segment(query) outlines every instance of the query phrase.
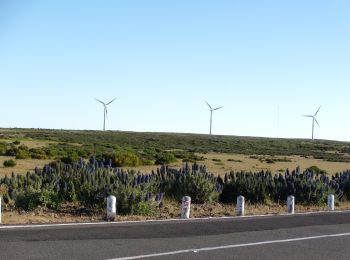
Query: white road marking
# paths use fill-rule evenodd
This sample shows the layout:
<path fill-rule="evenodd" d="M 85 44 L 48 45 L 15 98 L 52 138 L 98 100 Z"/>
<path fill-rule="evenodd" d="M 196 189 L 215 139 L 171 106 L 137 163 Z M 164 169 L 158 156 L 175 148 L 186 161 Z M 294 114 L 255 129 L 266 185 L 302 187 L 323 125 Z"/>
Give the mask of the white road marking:
<path fill-rule="evenodd" d="M 129 260 L 145 258 L 156 257 L 166 256 L 179 254 L 192 253 L 197 253 L 203 251 L 209 251 L 226 249 L 255 246 L 271 244 L 282 243 L 294 242 L 299 241 L 310 240 L 335 237 L 350 236 L 350 233 L 339 233 L 337 234 L 322 235 L 316 236 L 304 237 L 288 239 L 280 240 L 274 240 L 257 242 L 241 244 L 237 244 L 221 246 L 213 247 L 207 247 L 195 249 L 188 249 L 158 253 L 151 254 L 145 255 L 141 255 L 125 257 L 109 259 L 110 260 Z"/>
<path fill-rule="evenodd" d="M 255 215 L 239 216 L 217 217 L 194 218 L 186 219 L 167 219 L 151 220 L 129 221 L 105 222 L 106 221 L 100 222 L 92 222 L 70 223 L 47 224 L 11 225 L 0 225 L 0 229 L 7 229 L 28 228 L 32 228 L 55 227 L 73 226 L 96 225 L 115 225 L 145 223 L 169 222 L 183 222 L 181 221 L 187 222 L 192 221 L 209 220 L 232 219 L 241 219 L 239 220 L 256 218 L 271 217 L 285 216 L 302 215 L 307 215 L 327 213 L 349 213 L 350 210 L 340 210 L 338 211 L 324 211 L 302 212 L 291 214 L 286 213 L 284 214 L 275 214 Z"/>

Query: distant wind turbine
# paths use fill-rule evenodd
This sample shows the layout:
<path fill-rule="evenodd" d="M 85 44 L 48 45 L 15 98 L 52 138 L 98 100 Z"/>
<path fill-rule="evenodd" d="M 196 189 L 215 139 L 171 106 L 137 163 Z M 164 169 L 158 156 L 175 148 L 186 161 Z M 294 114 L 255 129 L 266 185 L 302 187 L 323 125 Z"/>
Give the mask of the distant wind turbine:
<path fill-rule="evenodd" d="M 209 106 L 210 110 L 210 135 L 212 135 L 212 117 L 213 111 L 218 110 L 224 107 L 222 106 L 223 107 L 218 107 L 213 109 L 210 104 L 206 101 L 205 101 L 208 106 Z"/>
<path fill-rule="evenodd" d="M 114 99 L 107 103 L 105 103 L 97 99 L 96 100 L 102 104 L 103 104 L 104 108 L 104 118 L 103 127 L 103 131 L 105 131 L 105 123 L 107 116 L 107 106 L 111 104 L 116 98 L 114 98 Z"/>
<path fill-rule="evenodd" d="M 308 117 L 312 118 L 312 140 L 314 140 L 314 123 L 316 122 L 319 127 L 320 127 L 320 126 L 316 118 L 316 116 L 318 113 L 321 107 L 320 106 L 314 115 L 304 115 L 304 117 Z"/>

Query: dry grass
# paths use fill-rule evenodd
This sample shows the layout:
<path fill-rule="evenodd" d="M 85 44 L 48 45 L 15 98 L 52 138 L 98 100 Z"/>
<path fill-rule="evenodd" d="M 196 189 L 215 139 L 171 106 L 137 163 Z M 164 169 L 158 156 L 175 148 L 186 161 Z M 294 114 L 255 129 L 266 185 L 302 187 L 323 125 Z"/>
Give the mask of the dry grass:
<path fill-rule="evenodd" d="M 206 158 L 205 163 L 211 172 L 216 172 L 222 174 L 226 172 L 232 171 L 252 171 L 269 170 L 274 173 L 280 170 L 290 169 L 294 169 L 299 165 L 303 170 L 311 166 L 317 166 L 322 169 L 326 170 L 329 173 L 333 174 L 339 171 L 342 171 L 346 169 L 350 169 L 350 163 L 338 162 L 329 162 L 312 158 L 306 158 L 298 156 L 277 157 L 264 157 L 267 158 L 278 158 L 282 159 L 285 158 L 291 160 L 291 162 L 276 162 L 272 164 L 269 164 L 265 162 L 262 162 L 257 159 L 253 159 L 246 155 L 228 154 L 217 154 L 214 153 L 210 154 L 200 154 Z M 222 165 L 217 162 L 213 161 L 213 159 L 217 159 L 221 161 Z M 236 161 L 227 161 L 230 159 Z"/>
<path fill-rule="evenodd" d="M 34 171 L 35 167 L 42 167 L 46 164 L 50 163 L 53 160 L 48 160 L 28 159 L 20 159 L 16 160 L 15 159 L 14 157 L 4 156 L 0 156 L 0 177 L 6 176 L 4 175 L 6 174 L 10 174 L 13 172 L 17 174 L 24 174 L 28 172 L 29 171 Z M 13 167 L 9 167 L 7 168 L 3 166 L 3 161 L 11 159 L 15 160 L 16 161 L 17 166 Z"/>
<path fill-rule="evenodd" d="M 206 160 L 198 162 L 201 164 L 206 165 L 209 171 L 215 174 L 223 175 L 231 171 L 251 171 L 253 172 L 263 170 L 269 170 L 274 173 L 288 169 L 295 169 L 298 165 L 303 170 L 311 166 L 317 166 L 331 174 L 348 169 L 350 169 L 350 163 L 342 162 L 330 162 L 312 158 L 306 158 L 299 156 L 288 156 L 284 157 L 278 156 L 272 157 L 266 156 L 263 158 L 278 158 L 282 159 L 286 158 L 292 162 L 276 162 L 272 164 L 267 163 L 258 159 L 254 159 L 249 156 L 250 155 L 218 153 L 208 153 L 206 154 L 196 154 L 199 156 L 203 156 Z M 4 161 L 10 159 L 15 159 L 12 157 L 8 157 L 0 156 L 0 177 L 13 172 L 21 174 L 24 174 L 28 171 L 33 171 L 36 166 L 41 167 L 50 162 L 50 160 L 46 160 L 26 159 L 16 160 L 17 165 L 12 168 L 6 168 L 2 166 Z M 51 142 L 31 141 L 26 140 L 20 142 L 31 148 L 38 147 L 42 147 L 47 145 Z M 153 165 L 149 166 L 130 167 L 134 170 L 144 172 L 150 172 L 157 169 L 158 166 Z M 168 166 L 178 168 L 183 166 L 183 164 L 181 161 L 171 164 Z"/>
<path fill-rule="evenodd" d="M 280 156 L 271 157 L 265 156 L 265 158 L 278 158 L 291 160 L 291 162 L 277 162 L 270 164 L 262 162 L 257 159 L 252 159 L 249 155 L 214 153 L 209 153 L 205 154 L 196 154 L 207 159 L 198 163 L 206 165 L 210 172 L 217 174 L 223 175 L 228 172 L 233 171 L 252 171 L 269 170 L 275 173 L 288 168 L 289 170 L 295 169 L 298 165 L 303 170 L 311 166 L 317 166 L 331 174 L 348 169 L 350 169 L 350 163 L 340 162 L 331 162 L 310 158 L 306 158 L 298 156 L 294 156 L 278 157 Z M 132 168 L 138 171 L 145 171 L 149 172 L 152 170 L 156 170 L 157 166 L 141 166 Z M 178 162 L 170 165 L 172 167 L 181 167 L 184 163 Z"/>
<path fill-rule="evenodd" d="M 40 212 L 36 212 L 20 213 L 16 211 L 5 211 L 2 217 L 3 219 L 2 224 L 33 224 L 60 223 L 93 222 L 101 221 L 101 217 L 98 215 L 86 216 L 88 215 L 75 216 L 77 215 L 67 213 L 47 212 L 44 211 Z"/>
<path fill-rule="evenodd" d="M 20 145 L 24 145 L 28 147 L 30 149 L 35 148 L 39 148 L 49 146 L 47 145 L 55 143 L 57 142 L 47 141 L 34 140 L 24 139 L 1 139 L 2 142 L 8 143 L 12 143 L 17 140 L 20 141 Z"/>
<path fill-rule="evenodd" d="M 24 174 L 35 169 L 35 167 L 42 167 L 46 164 L 50 163 L 53 160 L 49 160 L 27 159 L 20 159 L 16 160 L 15 157 L 5 156 L 0 156 L 0 177 L 1 177 L 5 176 L 5 174 L 10 174 L 13 172 L 17 174 Z M 26 146 L 30 149 L 35 148 L 45 147 L 54 142 L 43 141 L 37 140 L 20 139 L 13 138 L 15 139 L 3 139 L 0 141 L 8 143 L 12 143 L 17 140 L 19 140 L 21 145 L 23 145 L 22 144 Z M 17 165 L 15 167 L 11 167 L 7 168 L 2 165 L 4 161 L 10 159 L 15 160 Z"/>

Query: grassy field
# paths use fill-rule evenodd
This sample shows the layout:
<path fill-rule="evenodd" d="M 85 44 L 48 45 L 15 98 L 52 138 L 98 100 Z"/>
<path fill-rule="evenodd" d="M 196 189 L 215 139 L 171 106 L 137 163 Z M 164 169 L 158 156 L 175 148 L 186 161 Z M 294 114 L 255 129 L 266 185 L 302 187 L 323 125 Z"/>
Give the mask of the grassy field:
<path fill-rule="evenodd" d="M 334 173 L 342 171 L 346 169 L 350 169 L 350 163 L 346 162 L 331 162 L 312 158 L 308 158 L 297 156 L 280 157 L 283 159 L 287 158 L 288 162 L 278 161 L 274 163 L 267 163 L 258 159 L 254 159 L 247 155 L 237 154 L 209 153 L 207 154 L 198 154 L 198 156 L 203 156 L 205 159 L 199 163 L 206 165 L 209 171 L 216 174 L 223 175 L 231 171 L 253 171 L 268 170 L 274 173 L 283 171 L 287 169 L 294 169 L 298 166 L 303 170 L 312 166 L 317 166 L 322 169 L 333 175 Z M 13 172 L 20 174 L 24 174 L 28 171 L 33 171 L 36 166 L 40 168 L 52 161 L 50 160 L 26 159 L 16 160 L 17 164 L 15 167 L 9 168 L 2 167 L 3 162 L 10 158 L 14 159 L 14 157 L 0 156 L 0 177 Z M 143 165 L 145 166 L 131 167 L 125 167 L 127 168 L 142 172 L 150 172 L 157 169 L 158 165 Z M 170 166 L 180 168 L 183 164 L 183 162 L 180 161 L 170 164 Z M 278 157 L 272 157 L 275 158 L 280 158 Z"/>
<path fill-rule="evenodd" d="M 37 167 L 41 168 L 46 164 L 50 163 L 53 160 L 48 160 L 28 159 L 22 159 L 16 160 L 17 165 L 15 167 L 11 167 L 7 168 L 2 165 L 5 160 L 14 159 L 14 157 L 2 156 L 0 156 L 0 177 L 2 177 L 6 174 L 10 174 L 13 172 L 17 174 L 24 174 L 29 171 L 34 171 L 35 167 Z"/>
<path fill-rule="evenodd" d="M 13 173 L 24 174 L 28 171 L 33 171 L 35 167 L 41 167 L 53 161 L 71 159 L 72 163 L 81 157 L 87 160 L 92 156 L 102 158 L 126 151 L 137 159 L 138 165 L 134 167 L 127 165 L 122 167 L 148 173 L 160 166 L 155 163 L 161 154 L 174 159 L 168 165 L 180 168 L 184 163 L 197 161 L 200 165 L 205 165 L 211 173 L 222 175 L 231 171 L 255 171 L 268 170 L 274 173 L 282 172 L 286 169 L 294 169 L 298 166 L 303 170 L 315 165 L 331 174 L 350 168 L 350 143 L 324 140 L 314 140 L 261 138 L 230 136 L 213 136 L 193 134 L 159 133 L 144 133 L 109 131 L 79 131 L 32 129 L 0 129 L 0 177 Z M 3 218 L 5 224 L 96 221 L 103 220 L 104 212 L 81 214 L 78 208 L 63 207 L 61 210 L 55 211 L 39 208 L 31 212 L 21 212 L 13 210 L 5 210 Z M 194 204 L 192 210 L 192 217 L 217 216 L 235 216 L 234 205 L 210 202 L 202 204 Z M 270 203 L 263 205 L 246 203 L 246 215 L 285 213 L 286 209 L 282 204 Z M 159 214 L 156 218 L 179 218 L 179 204 L 175 201 L 167 201 Z M 324 210 L 326 206 L 308 206 L 296 205 L 296 211 L 301 212 L 319 210 Z M 118 216 L 118 220 L 134 220 L 145 219 L 149 217 L 128 215 L 129 216 Z M 4 161 L 10 159 L 17 161 L 15 167 L 6 168 L 2 166 Z M 349 202 L 341 202 L 336 208 L 343 209 L 350 209 Z"/>
<path fill-rule="evenodd" d="M 295 169 L 299 166 L 302 171 L 312 166 L 317 166 L 322 169 L 333 175 L 337 172 L 340 172 L 346 169 L 350 169 L 350 162 L 331 162 L 318 159 L 301 157 L 302 156 L 288 156 L 284 157 L 278 156 L 272 156 L 257 157 L 260 159 L 255 159 L 256 156 L 252 156 L 240 154 L 210 153 L 205 154 L 196 154 L 205 158 L 204 160 L 199 163 L 206 165 L 209 171 L 216 174 L 223 175 L 231 171 L 250 171 L 254 172 L 264 170 L 270 171 L 274 173 L 283 172 L 287 169 Z M 142 172 L 149 172 L 153 170 L 156 170 L 157 166 L 141 166 L 130 168 Z M 273 163 L 269 163 L 259 158 L 268 158 L 279 159 L 283 161 L 276 161 Z M 183 162 L 179 162 L 173 163 L 169 166 L 180 168 L 183 164 Z"/>
<path fill-rule="evenodd" d="M 176 149 L 190 152 L 203 153 L 212 152 L 241 154 L 250 155 L 254 154 L 261 155 L 275 155 L 288 156 L 292 155 L 309 156 L 313 156 L 314 158 L 332 161 L 350 161 L 350 143 L 344 142 L 322 140 L 290 139 L 263 138 L 251 137 L 225 136 L 214 136 L 195 134 L 157 133 L 124 132 L 116 131 L 84 131 L 25 129 L 0 129 L 0 140 L 22 140 L 54 142 L 61 144 L 80 144 L 82 149 L 88 149 L 93 147 L 97 151 L 102 150 L 107 151 L 114 148 L 128 148 L 137 152 L 149 149 L 172 150 Z"/>
<path fill-rule="evenodd" d="M 213 136 L 194 134 L 156 133 L 146 133 L 111 131 L 80 131 L 33 129 L 0 129 L 0 142 L 3 146 L 0 156 L 0 175 L 7 174 L 12 172 L 25 173 L 50 162 L 68 156 L 82 157 L 87 159 L 91 156 L 102 156 L 116 152 L 127 150 L 139 157 L 141 162 L 139 166 L 133 168 L 142 171 L 150 171 L 156 169 L 155 162 L 158 154 L 165 153 L 174 155 L 177 160 L 169 165 L 180 167 L 186 161 L 196 161 L 207 166 L 212 173 L 223 174 L 230 171 L 238 171 L 242 170 L 249 171 L 270 170 L 274 172 L 285 170 L 286 168 L 293 169 L 298 166 L 305 169 L 311 166 L 316 166 L 331 173 L 350 168 L 350 143 L 324 140 L 281 139 L 229 136 Z M 18 149 L 24 146 L 30 157 L 16 160 L 17 164 L 14 168 L 2 168 L 3 161 L 15 158 L 7 155 L 9 149 Z M 35 155 L 39 152 L 43 153 L 44 157 L 33 156 L 33 150 Z M 19 145 L 13 145 L 17 141 Z"/>

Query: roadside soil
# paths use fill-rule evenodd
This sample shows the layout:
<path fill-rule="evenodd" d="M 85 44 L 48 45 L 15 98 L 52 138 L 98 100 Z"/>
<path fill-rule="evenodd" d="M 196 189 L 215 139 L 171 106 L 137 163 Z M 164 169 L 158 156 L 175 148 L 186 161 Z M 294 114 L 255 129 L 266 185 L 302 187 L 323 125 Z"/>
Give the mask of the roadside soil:
<path fill-rule="evenodd" d="M 105 212 L 87 212 L 79 210 L 67 209 L 59 211 L 53 211 L 40 208 L 32 212 L 22 212 L 5 210 L 2 215 L 2 224 L 8 225 L 23 224 L 38 224 L 61 223 L 97 222 L 105 221 Z M 191 204 L 191 218 L 214 217 L 224 217 L 235 216 L 235 205 L 231 205 L 218 203 L 207 203 L 203 204 Z M 164 207 L 155 214 L 155 216 L 142 216 L 132 215 L 122 216 L 118 215 L 115 221 L 131 221 L 142 220 L 165 219 L 180 218 L 180 203 L 172 202 L 166 202 Z M 251 215 L 286 214 L 286 206 L 274 203 L 265 205 L 259 204 L 254 204 L 254 205 L 247 203 L 245 207 L 245 215 Z M 306 206 L 295 204 L 295 212 L 327 211 L 326 205 L 322 206 Z M 336 205 L 336 210 L 350 210 L 350 202 L 342 202 Z"/>

